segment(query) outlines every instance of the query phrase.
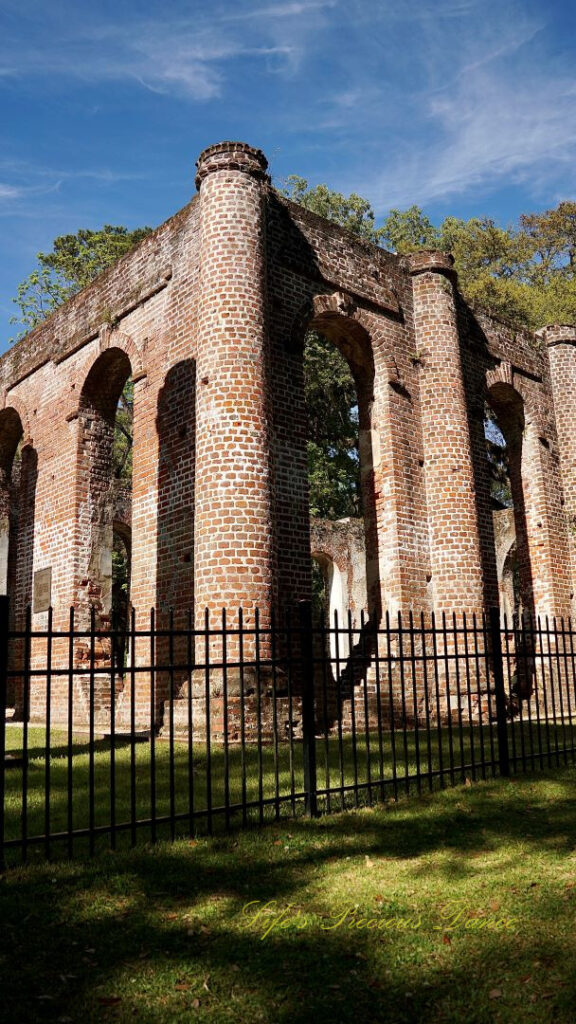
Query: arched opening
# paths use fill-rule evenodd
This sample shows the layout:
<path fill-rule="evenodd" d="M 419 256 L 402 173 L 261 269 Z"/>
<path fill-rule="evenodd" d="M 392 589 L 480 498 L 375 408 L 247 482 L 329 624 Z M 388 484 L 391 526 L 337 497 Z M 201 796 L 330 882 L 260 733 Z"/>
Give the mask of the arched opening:
<path fill-rule="evenodd" d="M 158 494 L 156 582 L 157 606 L 160 612 L 174 611 L 187 613 L 194 608 L 194 537 L 195 461 L 196 432 L 195 425 L 195 384 L 196 368 L 194 359 L 187 359 L 175 364 L 168 372 L 158 397 L 156 425 L 158 434 Z"/>
<path fill-rule="evenodd" d="M 23 628 L 27 606 L 32 604 L 34 556 L 36 486 L 38 472 L 36 451 L 31 444 L 25 444 L 22 424 L 19 414 L 12 407 L 0 411 L 0 592 L 10 598 L 9 609 L 12 628 Z M 17 715 L 21 714 L 24 704 L 24 680 L 12 676 L 8 682 L 7 703 L 15 706 Z M 12 669 L 22 664 L 22 641 L 16 641 L 11 647 Z"/>
<path fill-rule="evenodd" d="M 380 586 L 372 448 L 374 367 L 369 335 L 358 322 L 337 312 L 328 311 L 316 316 L 309 325 L 304 344 L 304 373 L 306 405 L 308 421 L 308 462 L 311 517 L 334 521 L 348 518 L 362 521 L 365 536 L 367 602 L 370 613 L 380 616 Z M 325 601 L 324 606 L 329 607 L 331 601 Z"/>
<path fill-rule="evenodd" d="M 128 544 L 131 512 L 133 391 L 130 360 L 121 349 L 111 347 L 98 358 L 88 374 L 81 393 L 79 407 L 80 430 L 78 487 L 79 491 L 78 526 L 77 605 L 81 623 L 86 624 L 93 608 L 98 626 L 106 624 L 115 610 L 128 618 L 131 550 Z"/>
<path fill-rule="evenodd" d="M 159 622 L 167 626 L 171 619 L 175 628 L 180 630 L 194 620 L 194 533 L 196 422 L 196 362 L 192 359 L 184 359 L 170 367 L 158 396 L 156 424 L 158 436 L 156 551 L 156 600 Z M 158 637 L 157 658 L 166 665 L 170 659 L 181 665 L 189 660 L 189 641 L 183 631 L 170 638 Z M 188 677 L 182 669 L 180 673 L 157 673 L 157 695 L 159 703 L 168 696 L 178 696 Z"/>
<path fill-rule="evenodd" d="M 511 625 L 509 613 L 516 622 L 524 613 L 533 611 L 533 582 L 526 521 L 526 505 L 523 466 L 525 418 L 522 398 L 511 385 L 500 381 L 490 388 L 486 406 L 485 427 L 487 451 L 490 469 L 491 490 L 501 611 L 506 611 L 508 620 Z"/>
<path fill-rule="evenodd" d="M 23 435 L 22 425 L 18 414 L 12 407 L 0 411 L 0 593 L 6 595 L 14 588 L 10 586 L 11 571 L 15 568 L 15 552 L 19 507 L 18 496 L 21 472 L 21 443 Z"/>

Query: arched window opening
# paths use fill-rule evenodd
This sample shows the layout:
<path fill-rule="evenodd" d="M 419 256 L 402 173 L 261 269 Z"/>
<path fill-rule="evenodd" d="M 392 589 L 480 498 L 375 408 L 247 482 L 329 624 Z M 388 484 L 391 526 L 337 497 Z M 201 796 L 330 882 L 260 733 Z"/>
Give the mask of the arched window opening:
<path fill-rule="evenodd" d="M 312 516 L 333 520 L 348 517 L 360 517 L 362 513 L 360 470 L 358 401 L 355 382 L 349 364 L 336 346 L 315 329 L 306 333 L 304 353 L 305 391 L 308 420 L 308 460 L 310 491 L 310 511 Z"/>
<path fill-rule="evenodd" d="M 11 577 L 14 569 L 18 517 L 19 513 L 19 489 L 21 470 L 21 459 L 23 431 L 20 418 L 14 409 L 9 408 L 0 412 L 0 593 L 7 594 L 13 589 Z"/>
<path fill-rule="evenodd" d="M 527 533 L 523 473 L 524 428 L 525 424 L 523 401 L 517 391 L 509 384 L 499 383 L 491 387 L 485 411 L 485 430 L 487 454 L 489 464 L 492 506 L 501 612 L 505 614 L 510 625 L 524 613 L 532 610 L 532 574 Z"/>
<path fill-rule="evenodd" d="M 497 417 L 489 403 L 485 403 L 485 414 L 484 421 L 487 457 L 490 471 L 490 490 L 493 507 L 500 508 L 513 508 L 513 503 L 509 469 L 509 457 L 507 441 L 499 425 Z"/>
<path fill-rule="evenodd" d="M 80 421 L 79 488 L 81 497 L 79 510 L 80 542 L 78 573 L 78 609 L 81 619 L 86 620 L 94 608 L 98 624 L 105 625 L 117 611 L 127 621 L 129 604 L 130 552 L 124 537 L 114 527 L 115 522 L 124 524 L 129 531 L 131 519 L 133 391 L 130 360 L 122 350 L 112 347 L 99 357 L 87 377 L 81 394 L 79 413 Z"/>
<path fill-rule="evenodd" d="M 380 584 L 378 573 L 376 514 L 372 457 L 372 429 L 374 368 L 369 336 L 356 320 L 328 311 L 312 321 L 304 342 L 304 375 L 308 430 L 308 459 L 311 518 L 335 521 L 346 519 L 363 522 L 365 539 L 368 610 L 378 613 L 380 605 Z M 313 570 L 314 598 L 316 606 L 320 603 L 322 587 L 317 568 Z M 347 614 L 343 597 L 338 599 L 339 616 Z M 334 601 L 325 592 L 323 603 L 325 608 Z M 337 586 L 331 576 L 330 588 Z M 325 574 L 324 588 L 329 584 Z"/>

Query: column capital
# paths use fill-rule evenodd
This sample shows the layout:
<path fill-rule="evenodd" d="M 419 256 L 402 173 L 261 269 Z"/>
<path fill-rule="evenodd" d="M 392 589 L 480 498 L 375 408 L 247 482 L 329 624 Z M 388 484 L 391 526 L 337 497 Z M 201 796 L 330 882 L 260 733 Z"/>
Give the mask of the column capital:
<path fill-rule="evenodd" d="M 437 250 L 418 250 L 406 256 L 406 263 L 408 271 L 412 275 L 417 275 L 426 272 L 433 272 L 445 274 L 455 275 L 454 264 L 454 258 L 450 253 Z"/>
<path fill-rule="evenodd" d="M 270 181 L 267 172 L 268 162 L 266 157 L 261 150 L 254 148 L 243 142 L 224 141 L 210 146 L 201 153 L 196 164 L 197 171 L 195 181 L 196 186 L 199 190 L 202 183 L 208 175 L 214 172 L 225 170 L 240 171 L 261 181 Z"/>

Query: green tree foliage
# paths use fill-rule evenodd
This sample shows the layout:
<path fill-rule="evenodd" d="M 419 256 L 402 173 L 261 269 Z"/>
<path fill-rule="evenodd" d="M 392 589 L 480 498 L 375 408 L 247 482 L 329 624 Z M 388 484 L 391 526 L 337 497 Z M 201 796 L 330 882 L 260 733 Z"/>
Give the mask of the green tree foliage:
<path fill-rule="evenodd" d="M 418 206 L 414 205 L 404 211 L 394 209 L 390 211 L 379 232 L 379 238 L 388 248 L 397 253 L 401 254 L 413 251 L 417 249 L 437 248 L 440 242 L 439 231 L 432 224 L 428 218 Z"/>
<path fill-rule="evenodd" d="M 134 385 L 130 378 L 126 383 L 120 397 L 116 413 L 113 455 L 113 470 L 115 478 L 131 481 L 132 475 L 133 418 Z"/>
<path fill-rule="evenodd" d="M 562 202 L 554 209 L 538 214 L 521 215 L 518 225 L 502 228 L 489 218 L 463 219 L 448 217 L 436 228 L 419 207 L 413 206 L 406 210 L 391 210 L 376 234 L 389 248 L 401 254 L 423 248 L 438 248 L 453 253 L 460 288 L 466 299 L 474 306 L 486 309 L 518 326 L 533 330 L 552 322 L 573 322 L 576 316 L 576 202 Z"/>
<path fill-rule="evenodd" d="M 361 515 L 360 492 L 360 469 L 358 447 L 358 413 L 356 387 L 348 364 L 334 344 L 316 331 L 309 331 L 305 339 L 304 358 L 305 394 L 308 417 L 308 455 L 311 515 L 332 519 Z M 307 181 L 296 176 L 289 176 L 283 193 L 306 208 L 373 242 L 378 242 L 379 234 L 375 227 L 375 215 L 369 202 L 353 193 L 348 198 L 321 185 L 309 187 Z"/>
<path fill-rule="evenodd" d="M 100 230 L 81 229 L 75 234 L 68 234 L 55 238 L 51 252 L 37 254 L 38 265 L 20 285 L 14 301 L 19 308 L 19 315 L 12 318 L 12 322 L 23 328 L 21 336 L 39 324 L 60 305 L 94 280 L 102 272 L 107 269 L 136 245 L 152 230 L 148 226 L 130 231 L 125 227 L 106 225 Z"/>
<path fill-rule="evenodd" d="M 12 322 L 18 323 L 25 333 L 40 323 L 60 305 L 88 285 L 142 240 L 152 229 L 145 227 L 130 231 L 126 227 L 106 225 L 99 230 L 80 229 L 77 233 L 56 237 L 51 252 L 37 254 L 38 265 L 19 287 L 17 297 L 13 300 L 19 306 L 20 316 L 12 318 Z M 132 478 L 133 382 L 128 380 L 119 399 L 115 422 L 113 457 L 113 475 L 130 487 Z M 126 545 L 115 536 L 112 554 L 113 580 L 113 611 L 120 625 L 125 625 L 129 596 L 129 556 Z"/>
<path fill-rule="evenodd" d="M 358 452 L 358 417 L 356 389 L 348 364 L 334 345 L 317 332 L 309 331 L 306 338 L 304 355 L 305 391 L 309 430 L 308 453 L 311 515 L 334 519 L 360 515 L 360 472 Z"/>
<path fill-rule="evenodd" d="M 375 228 L 375 214 L 369 202 L 353 192 L 347 197 L 330 189 L 325 185 L 309 186 L 306 180 L 295 175 L 289 175 L 282 193 L 298 204 L 356 234 L 373 242 L 377 242 L 381 232 Z"/>

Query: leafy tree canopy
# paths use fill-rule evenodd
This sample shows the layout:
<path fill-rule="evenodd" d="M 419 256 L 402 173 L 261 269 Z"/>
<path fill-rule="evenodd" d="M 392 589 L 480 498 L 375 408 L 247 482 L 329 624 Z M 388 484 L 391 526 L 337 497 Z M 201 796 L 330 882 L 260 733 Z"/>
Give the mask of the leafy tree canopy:
<path fill-rule="evenodd" d="M 372 242 L 378 242 L 381 232 L 375 228 L 375 215 L 369 201 L 352 192 L 348 197 L 330 189 L 325 185 L 309 186 L 307 180 L 291 174 L 286 180 L 286 185 L 280 191 L 296 203 L 327 219 L 335 222 L 344 228 Z"/>
<path fill-rule="evenodd" d="M 19 308 L 20 314 L 12 318 L 12 322 L 21 326 L 24 334 L 40 323 L 60 305 L 90 283 L 103 271 L 111 266 L 150 233 L 151 228 L 145 227 L 131 231 L 121 226 L 104 225 L 100 230 L 81 229 L 75 234 L 63 235 L 55 238 L 51 252 L 37 254 L 38 263 L 31 273 L 20 285 L 14 301 Z"/>

